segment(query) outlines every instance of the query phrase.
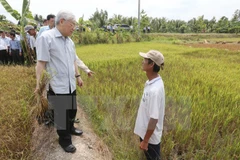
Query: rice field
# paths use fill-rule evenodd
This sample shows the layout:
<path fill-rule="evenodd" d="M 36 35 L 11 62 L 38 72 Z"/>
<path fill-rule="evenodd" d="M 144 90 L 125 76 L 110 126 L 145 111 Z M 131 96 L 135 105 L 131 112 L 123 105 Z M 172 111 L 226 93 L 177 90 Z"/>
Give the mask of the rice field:
<path fill-rule="evenodd" d="M 78 101 L 83 109 L 87 112 L 96 132 L 108 146 L 110 150 L 113 154 L 114 160 L 130 160 L 143 159 L 143 155 L 139 148 L 139 139 L 133 132 L 136 115 L 143 90 L 144 84 L 147 79 L 146 75 L 141 69 L 141 59 L 137 52 L 145 52 L 151 49 L 161 50 L 165 57 L 165 69 L 160 72 L 165 84 L 166 100 L 166 112 L 164 124 L 164 133 L 161 144 L 161 151 L 162 159 L 166 160 L 179 159 L 217 159 L 231 159 L 236 160 L 240 159 L 240 96 L 239 92 L 240 88 L 240 52 L 222 49 L 200 48 L 195 48 L 186 46 L 154 42 L 141 42 L 137 43 L 115 44 L 107 44 L 83 46 L 77 46 L 77 55 L 96 73 L 89 79 L 85 73 L 81 72 L 84 82 L 84 87 L 78 90 Z M 0 159 L 27 159 L 30 151 L 31 127 L 31 117 L 29 117 L 29 113 L 32 103 L 32 96 L 35 85 L 35 78 L 34 67 L 6 67 L 0 66 L 0 96 L 1 94 L 0 121 L 1 133 L 2 137 L 0 141 Z"/>
<path fill-rule="evenodd" d="M 239 52 L 240 50 L 240 44 L 186 44 L 186 46 L 198 48 L 212 48 L 216 50 L 220 50 L 218 49 L 224 50 L 235 51 Z"/>
<path fill-rule="evenodd" d="M 84 77 L 85 83 L 85 87 L 79 90 L 79 102 L 89 115 L 91 120 L 95 125 L 95 130 L 108 145 L 114 155 L 114 159 L 119 160 L 127 159 L 131 160 L 136 159 L 141 159 L 143 156 L 138 147 L 138 138 L 133 134 L 133 130 L 137 111 L 146 78 L 146 75 L 141 70 L 141 59 L 138 55 L 139 50 L 145 52 L 151 49 L 156 49 L 161 51 L 165 57 L 165 69 L 160 74 L 165 82 L 166 98 L 166 112 L 164 132 L 162 143 L 161 153 L 163 159 L 239 159 L 240 153 L 240 97 L 239 93 L 240 87 L 240 53 L 232 51 L 225 50 L 193 48 L 177 45 L 153 43 L 154 42 L 144 42 L 142 43 L 136 43 L 117 45 L 99 45 L 79 47 L 77 50 L 79 57 L 96 73 L 94 77 L 89 79 Z"/>

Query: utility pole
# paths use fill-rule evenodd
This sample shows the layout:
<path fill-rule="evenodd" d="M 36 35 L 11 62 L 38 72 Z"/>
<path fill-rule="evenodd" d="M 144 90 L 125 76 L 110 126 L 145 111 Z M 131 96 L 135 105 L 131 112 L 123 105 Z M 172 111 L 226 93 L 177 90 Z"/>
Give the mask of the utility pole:
<path fill-rule="evenodd" d="M 138 0 L 138 35 L 140 35 L 140 0 Z"/>

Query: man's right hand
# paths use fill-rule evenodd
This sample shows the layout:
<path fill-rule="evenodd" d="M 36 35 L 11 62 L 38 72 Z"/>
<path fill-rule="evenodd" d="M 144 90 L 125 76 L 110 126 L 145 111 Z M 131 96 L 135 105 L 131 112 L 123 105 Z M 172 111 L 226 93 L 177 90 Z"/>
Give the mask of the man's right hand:
<path fill-rule="evenodd" d="M 89 77 L 93 76 L 94 72 L 92 71 L 91 71 L 87 73 Z"/>

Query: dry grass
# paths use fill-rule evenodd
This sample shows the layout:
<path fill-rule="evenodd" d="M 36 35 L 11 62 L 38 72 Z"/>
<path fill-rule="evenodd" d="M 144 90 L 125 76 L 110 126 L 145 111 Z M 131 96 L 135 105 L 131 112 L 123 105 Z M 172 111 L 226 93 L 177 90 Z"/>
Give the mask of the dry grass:
<path fill-rule="evenodd" d="M 39 84 L 39 89 L 35 91 L 35 101 L 36 103 L 34 107 L 32 108 L 31 113 L 32 117 L 37 117 L 39 123 L 43 122 L 45 117 L 45 114 L 49 107 L 49 105 L 46 94 L 46 87 L 49 83 L 51 79 L 50 75 L 45 71 L 44 71 L 41 76 Z"/>
<path fill-rule="evenodd" d="M 35 85 L 35 77 L 34 68 L 31 68 L 19 66 L 10 66 L 8 67 L 4 66 L 0 66 L 0 75 L 1 73 L 0 82 L 0 128 L 1 126 L 0 133 L 1 137 L 0 144 L 0 159 L 28 159 L 32 129 L 32 121 L 29 115 L 29 111 L 31 108 L 31 102 L 33 102 L 33 89 Z"/>

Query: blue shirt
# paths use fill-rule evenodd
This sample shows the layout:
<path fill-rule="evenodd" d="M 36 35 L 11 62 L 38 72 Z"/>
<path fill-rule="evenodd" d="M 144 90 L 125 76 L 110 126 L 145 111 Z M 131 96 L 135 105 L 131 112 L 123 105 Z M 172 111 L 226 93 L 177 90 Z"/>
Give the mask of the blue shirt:
<path fill-rule="evenodd" d="M 42 33 L 47 30 L 50 30 L 50 27 L 48 26 L 45 26 L 41 27 L 38 33 L 37 38 L 39 38 Z"/>
<path fill-rule="evenodd" d="M 10 53 L 12 49 L 14 50 L 19 49 L 19 52 L 21 52 L 21 48 L 20 41 L 16 40 L 10 40 L 9 44 L 10 42 Z"/>

